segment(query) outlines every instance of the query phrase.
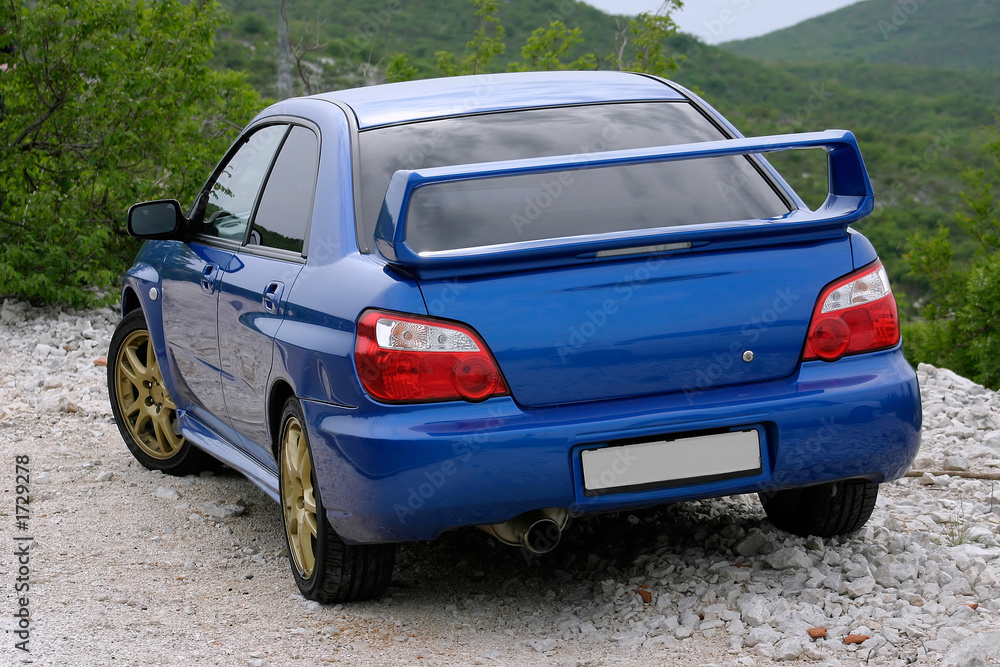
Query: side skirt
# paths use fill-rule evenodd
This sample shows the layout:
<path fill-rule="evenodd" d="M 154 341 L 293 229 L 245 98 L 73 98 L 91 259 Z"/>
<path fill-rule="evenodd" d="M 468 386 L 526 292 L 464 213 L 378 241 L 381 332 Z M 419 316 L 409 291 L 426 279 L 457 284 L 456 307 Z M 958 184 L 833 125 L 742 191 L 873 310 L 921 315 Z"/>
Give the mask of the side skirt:
<path fill-rule="evenodd" d="M 262 490 L 276 502 L 279 501 L 279 484 L 277 468 L 257 460 L 226 440 L 186 411 L 180 411 L 178 417 L 181 434 L 201 449 L 242 474 Z"/>

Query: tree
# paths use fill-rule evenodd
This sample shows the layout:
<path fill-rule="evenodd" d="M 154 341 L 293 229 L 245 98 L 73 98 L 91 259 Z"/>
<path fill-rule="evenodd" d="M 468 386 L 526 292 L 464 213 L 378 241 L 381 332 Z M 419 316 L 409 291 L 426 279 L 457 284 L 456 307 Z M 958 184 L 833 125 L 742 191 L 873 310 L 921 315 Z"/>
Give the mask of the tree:
<path fill-rule="evenodd" d="M 246 84 L 241 74 L 209 70 L 215 26 L 221 19 L 215 0 L 54 0 L 48 1 L 0 0 L 0 24 L 6 27 L 0 46 L 11 51 L 2 57 L 8 66 L 0 74 L 0 98 L 5 108 L 0 123 L 0 294 L 41 302 L 67 302 L 76 306 L 115 298 L 113 287 L 138 247 L 124 232 L 125 209 L 134 201 L 164 197 L 192 198 L 213 164 L 237 132 L 262 105 L 261 97 Z"/>
<path fill-rule="evenodd" d="M 945 367 L 994 389 L 1000 388 L 1000 306 L 1000 196 L 1000 119 L 998 124 L 987 129 L 983 152 L 987 159 L 985 167 L 967 169 L 962 175 L 967 188 L 960 194 L 966 210 L 955 215 L 958 226 L 976 241 L 978 248 L 970 266 L 963 266 L 955 262 L 949 231 L 943 226 L 933 238 L 919 235 L 911 239 L 911 249 L 905 257 L 913 274 L 929 277 L 933 288 L 930 296 L 920 309 L 918 320 L 905 324 L 904 337 L 908 356 L 914 363 L 925 362 Z"/>
<path fill-rule="evenodd" d="M 459 61 L 452 54 L 442 51 L 435 54 L 438 67 L 445 76 L 450 76 L 485 73 L 490 61 L 504 52 L 505 48 L 503 40 L 505 30 L 497 17 L 498 9 L 496 0 L 470 0 L 476 8 L 475 16 L 480 17 L 480 24 L 474 33 L 473 38 L 467 44 L 468 53 Z"/>
<path fill-rule="evenodd" d="M 407 55 L 399 52 L 391 57 L 385 71 L 385 76 L 386 82 L 396 82 L 409 81 L 415 79 L 418 74 L 417 68 L 411 65 Z"/>
<path fill-rule="evenodd" d="M 593 54 L 586 54 L 569 63 L 564 63 L 563 58 L 568 56 L 573 47 L 584 41 L 579 27 L 570 29 L 561 21 L 555 20 L 547 27 L 538 28 L 533 31 L 521 51 L 523 62 L 510 63 L 509 71 L 515 72 L 555 70 L 590 70 L 598 68 L 596 58 Z"/>
<path fill-rule="evenodd" d="M 666 39 L 675 34 L 678 28 L 671 14 L 682 7 L 682 0 L 664 0 L 659 10 L 653 13 L 643 13 L 631 20 L 625 28 L 619 27 L 616 37 L 616 50 L 604 59 L 616 69 L 665 76 L 679 68 L 678 57 L 667 55 Z M 509 71 L 597 69 L 599 64 L 596 55 L 585 54 L 570 62 L 564 62 L 572 50 L 584 40 L 581 29 L 567 27 L 561 20 L 554 20 L 546 27 L 537 28 L 531 33 L 521 51 L 522 61 L 509 64 Z M 480 18 L 480 24 L 467 46 L 466 55 L 460 59 L 445 51 L 436 53 L 438 67 L 445 76 L 484 73 L 492 60 L 503 53 L 505 30 L 498 17 L 497 0 L 470 0 L 477 9 L 475 15 Z"/>
<path fill-rule="evenodd" d="M 280 0 L 278 21 L 277 62 L 277 96 L 279 100 L 287 99 L 292 96 L 292 78 L 289 58 L 292 54 L 290 44 L 288 19 L 286 9 L 286 0 Z M 302 71 L 300 65 L 299 70 L 301 75 Z"/>
<path fill-rule="evenodd" d="M 630 21 L 626 28 L 619 28 L 616 38 L 617 50 L 607 58 L 615 68 L 624 71 L 640 72 L 660 76 L 666 76 L 679 68 L 678 58 L 666 54 L 665 39 L 677 33 L 678 27 L 671 16 L 672 12 L 680 9 L 683 5 L 682 0 L 665 0 L 659 10 L 654 13 L 642 13 Z"/>

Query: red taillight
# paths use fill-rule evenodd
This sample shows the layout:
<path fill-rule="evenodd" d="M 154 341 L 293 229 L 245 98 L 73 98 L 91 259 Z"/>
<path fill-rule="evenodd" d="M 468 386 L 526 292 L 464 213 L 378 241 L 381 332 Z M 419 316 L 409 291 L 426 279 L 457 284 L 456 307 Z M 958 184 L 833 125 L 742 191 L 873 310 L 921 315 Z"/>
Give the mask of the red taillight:
<path fill-rule="evenodd" d="M 358 322 L 354 356 L 360 380 L 365 390 L 377 400 L 389 402 L 423 402 L 449 400 L 481 401 L 492 396 L 507 394 L 507 389 L 498 367 L 487 347 L 477 334 L 467 327 L 450 322 L 377 311 L 366 311 Z"/>
<path fill-rule="evenodd" d="M 835 361 L 843 356 L 888 348 L 896 345 L 900 337 L 897 307 L 883 267 L 880 262 L 876 262 L 839 280 L 824 289 L 818 300 L 812 316 L 803 357 L 805 361 L 818 359 L 828 361 Z"/>

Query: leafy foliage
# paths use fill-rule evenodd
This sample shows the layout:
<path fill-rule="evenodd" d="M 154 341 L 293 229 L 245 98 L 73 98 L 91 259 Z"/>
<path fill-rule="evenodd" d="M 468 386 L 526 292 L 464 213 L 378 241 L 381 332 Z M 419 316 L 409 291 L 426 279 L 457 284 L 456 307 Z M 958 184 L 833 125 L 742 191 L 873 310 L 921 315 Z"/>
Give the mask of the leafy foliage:
<path fill-rule="evenodd" d="M 927 276 L 910 273 L 903 256 L 910 247 L 908 239 L 914 234 L 933 235 L 942 224 L 951 231 L 956 261 L 967 261 L 977 248 L 973 239 L 962 232 L 954 216 L 965 205 L 956 194 L 965 186 L 960 172 L 980 159 L 976 128 L 991 124 L 1000 103 L 1000 73 L 933 70 L 892 64 L 834 63 L 778 65 L 758 63 L 701 43 L 683 33 L 670 39 L 672 50 L 687 55 L 671 79 L 695 88 L 747 136 L 811 131 L 828 128 L 848 128 L 857 135 L 876 194 L 876 212 L 855 226 L 875 244 L 899 299 L 908 316 L 932 286 Z M 808 204 L 815 206 L 823 200 L 827 186 L 826 156 L 820 151 L 794 151 L 767 156 Z"/>
<path fill-rule="evenodd" d="M 984 167 L 967 169 L 963 175 L 967 188 L 961 195 L 967 209 L 956 214 L 959 227 L 978 244 L 977 251 L 969 267 L 955 261 L 949 231 L 943 228 L 934 236 L 917 235 L 912 242 L 912 249 L 906 256 L 912 271 L 928 277 L 933 285 L 929 298 L 920 310 L 920 318 L 904 327 L 908 356 L 915 362 L 926 362 L 947 367 L 994 389 L 1000 388 L 1000 332 L 997 327 L 1000 317 L 1000 167 L 1000 124 L 987 130 L 987 139 L 983 150 L 988 160 Z"/>
<path fill-rule="evenodd" d="M 4 26 L 5 66 L 0 74 L 0 164 L 0 294 L 15 295 L 37 302 L 60 301 L 78 305 L 93 302 L 110 289 L 138 247 L 124 232 L 125 210 L 135 201 L 166 196 L 192 196 L 211 166 L 240 127 L 261 107 L 261 99 L 237 73 L 213 71 L 204 66 L 212 59 L 212 35 L 219 16 L 214 1 L 63 0 L 48 2 L 2 1 L 0 24 Z"/>
<path fill-rule="evenodd" d="M 413 80 L 418 75 L 418 70 L 410 64 L 407 54 L 397 54 L 391 58 L 386 68 L 385 75 L 386 82 L 397 82 Z"/>
<path fill-rule="evenodd" d="M 445 76 L 477 74 L 485 73 L 491 61 L 505 51 L 504 39 L 505 30 L 497 16 L 497 0 L 470 0 L 476 7 L 475 15 L 480 18 L 480 23 L 472 38 L 467 44 L 467 55 L 459 61 L 447 51 L 440 51 L 435 54 L 438 67 Z"/>
<path fill-rule="evenodd" d="M 835 128 L 849 128 L 858 135 L 877 194 L 876 212 L 857 226 L 876 244 L 899 295 L 916 304 L 931 286 L 925 277 L 909 274 L 902 256 L 914 231 L 932 234 L 942 222 L 956 233 L 959 229 L 952 216 L 961 203 L 954 194 L 963 186 L 956 164 L 972 164 L 978 152 L 971 131 L 991 121 L 1000 104 L 1000 73 L 981 71 L 947 71 L 901 65 L 852 62 L 813 63 L 767 64 L 737 56 L 678 32 L 657 41 L 670 26 L 663 24 L 671 12 L 658 19 L 663 30 L 641 18 L 610 17 L 576 0 L 497 0 L 495 17 L 502 21 L 507 45 L 521 45 L 492 58 L 487 70 L 626 68 L 654 71 L 696 90 L 721 111 L 747 136 Z M 387 0 L 297 0 L 288 7 L 294 35 L 311 29 L 312 22 L 322 23 L 324 50 L 309 54 L 311 66 L 322 72 L 326 89 L 440 75 L 432 55 L 443 50 L 465 58 L 469 38 L 483 23 L 471 10 L 469 0 L 440 0 L 431 6 Z M 219 60 L 247 69 L 261 91 L 274 90 L 274 31 L 259 33 L 260 23 L 249 17 L 272 13 L 266 0 L 232 0 L 236 18 L 217 48 Z M 818 151 L 797 151 L 776 156 L 773 161 L 809 204 L 818 204 L 826 194 L 825 156 Z M 975 249 L 971 236 L 953 237 L 956 258 L 968 258 Z M 641 47 L 663 44 L 659 62 L 655 51 Z M 928 53 L 940 52 L 931 41 L 921 47 Z M 910 22 L 907 29 L 919 27 L 919 22 Z M 238 54 L 230 62 L 223 54 Z"/>
<path fill-rule="evenodd" d="M 470 7 L 470 0 L 437 0 L 433 3 L 398 0 L 296 0 L 287 4 L 291 35 L 315 34 L 322 47 L 305 56 L 318 89 L 328 90 L 366 85 L 376 82 L 440 76 L 436 54 L 441 51 L 454 54 L 459 61 L 465 56 L 470 37 L 483 23 Z M 571 62 L 588 55 L 610 53 L 614 46 L 616 19 L 579 0 L 496 0 L 497 13 L 505 32 L 503 40 L 510 48 L 491 61 L 488 71 L 507 71 L 510 61 L 523 59 L 515 45 L 525 45 L 534 30 L 560 20 L 570 30 L 577 28 L 586 41 L 574 44 L 561 62 Z M 277 13 L 273 0 L 229 0 L 225 3 L 234 16 L 232 23 L 219 30 L 214 66 L 245 71 L 250 82 L 265 95 L 276 95 Z M 398 63 L 389 71 L 398 54 L 406 54 L 406 66 L 417 71 L 399 76 Z M 294 94 L 306 92 L 298 83 Z"/>
<path fill-rule="evenodd" d="M 616 34 L 617 47 L 605 60 L 618 69 L 665 76 L 678 68 L 678 58 L 667 54 L 666 39 L 676 33 L 677 27 L 670 14 L 682 6 L 681 0 L 666 0 L 657 13 L 643 13 L 629 21 L 626 28 L 618 30 Z M 560 20 L 553 20 L 548 27 L 535 28 L 520 51 L 525 61 L 509 63 L 509 71 L 528 71 L 582 69 L 597 69 L 598 60 L 595 54 L 587 53 L 568 63 L 563 61 L 583 40 L 581 28 L 569 28 Z M 437 52 L 438 66 L 445 76 L 486 72 L 489 63 L 504 52 L 503 37 L 506 31 L 497 17 L 497 0 L 470 0 L 477 8 L 476 15 L 483 21 L 467 46 L 467 55 L 459 62 L 448 52 Z"/>
<path fill-rule="evenodd" d="M 666 0 L 657 13 L 641 13 L 637 18 L 630 20 L 626 29 L 619 29 L 617 36 L 617 50 L 608 57 L 614 67 L 623 71 L 632 71 L 664 76 L 678 69 L 678 58 L 667 55 L 666 39 L 676 33 L 678 28 L 671 16 L 672 12 L 682 7 L 682 0 Z"/>
<path fill-rule="evenodd" d="M 592 54 L 584 54 L 572 62 L 567 63 L 563 61 L 575 46 L 583 42 L 582 31 L 579 27 L 569 28 L 561 21 L 555 20 L 547 27 L 541 27 L 534 30 L 521 50 L 523 61 L 510 63 L 508 71 L 515 72 L 565 70 L 592 70 L 597 68 L 597 58 Z"/>
<path fill-rule="evenodd" d="M 276 91 L 277 4 L 270 0 L 227 0 L 233 20 L 224 25 L 214 2 L 95 0 L 0 0 L 0 44 L 17 50 L 0 56 L 10 67 L 0 74 L 0 253 L 0 294 L 27 293 L 74 300 L 90 294 L 84 284 L 107 286 L 136 247 L 121 231 L 122 211 L 133 201 L 161 196 L 189 196 L 235 131 L 262 103 L 229 68 L 240 69 L 261 93 Z M 485 70 L 619 67 L 657 72 L 697 90 L 748 136 L 841 127 L 857 133 L 877 194 L 876 212 L 858 225 L 878 249 L 907 312 L 929 322 L 927 294 L 944 283 L 927 272 L 909 272 L 904 256 L 914 232 L 930 239 L 944 225 L 955 267 L 970 267 L 981 242 L 963 230 L 954 212 L 968 208 L 954 193 L 975 191 L 960 176 L 963 166 L 978 162 L 974 128 L 990 124 L 1000 104 L 1000 72 L 952 71 L 857 61 L 801 64 L 801 44 L 790 64 L 764 64 L 706 45 L 689 35 L 673 34 L 668 12 L 659 20 L 609 16 L 578 0 L 479 0 L 476 15 L 467 0 L 439 0 L 433 4 L 388 0 L 298 0 L 286 4 L 293 46 L 307 36 L 296 91 L 330 89 L 437 75 L 435 52 L 453 52 L 456 68 L 478 48 L 468 38 L 483 29 L 480 45 L 498 48 L 496 25 L 509 45 L 524 45 L 477 61 Z M 920 49 L 947 64 L 954 52 L 937 46 L 948 30 L 965 36 L 982 67 L 996 69 L 989 54 L 978 53 L 977 23 L 958 30 L 933 5 L 916 0 L 921 10 L 889 37 L 893 49 L 905 44 L 904 31 L 920 31 Z M 825 155 L 796 150 L 771 159 L 810 204 L 821 202 L 826 190 Z M 978 8 L 943 0 L 959 20 Z M 824 54 L 819 36 L 806 38 L 811 53 Z M 825 34 L 861 38 L 863 31 L 827 30 Z M 59 281 L 44 277 L 47 267 L 58 267 Z M 946 28 L 926 33 L 928 17 Z M 215 72 L 203 71 L 213 50 Z M 870 1 L 843 10 L 870 10 Z M 792 30 L 808 32 L 811 21 Z M 15 142 L 37 120 L 39 126 Z M 791 35 L 775 40 L 794 45 Z M 138 42 L 152 45 L 141 53 Z"/>

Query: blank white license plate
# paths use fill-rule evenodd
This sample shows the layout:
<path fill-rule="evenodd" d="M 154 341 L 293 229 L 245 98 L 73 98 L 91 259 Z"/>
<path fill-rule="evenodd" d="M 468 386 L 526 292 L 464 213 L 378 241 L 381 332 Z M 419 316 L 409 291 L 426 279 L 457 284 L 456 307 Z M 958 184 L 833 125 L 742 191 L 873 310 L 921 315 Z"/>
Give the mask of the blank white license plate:
<path fill-rule="evenodd" d="M 621 487 L 631 487 L 705 478 L 723 478 L 761 472 L 760 434 L 755 430 L 749 430 L 691 437 L 668 441 L 649 442 L 582 451 L 582 465 L 585 491 L 604 491 Z"/>

